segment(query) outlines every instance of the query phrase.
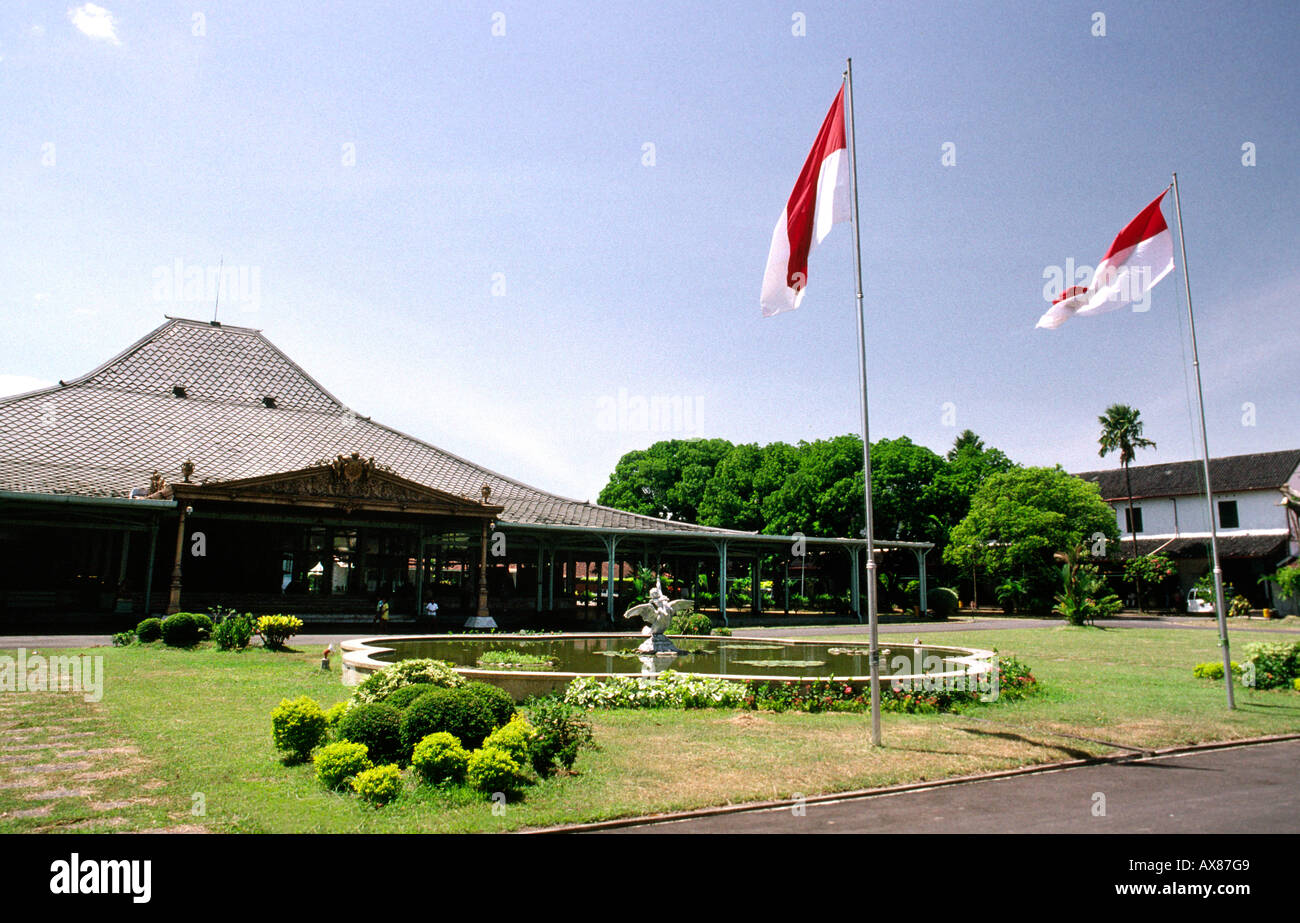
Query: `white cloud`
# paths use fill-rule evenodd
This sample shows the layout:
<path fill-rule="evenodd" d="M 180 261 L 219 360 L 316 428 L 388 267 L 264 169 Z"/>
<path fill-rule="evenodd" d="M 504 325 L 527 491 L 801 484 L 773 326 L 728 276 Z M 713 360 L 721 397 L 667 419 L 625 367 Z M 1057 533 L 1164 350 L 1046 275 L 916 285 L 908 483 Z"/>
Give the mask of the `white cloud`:
<path fill-rule="evenodd" d="M 116 31 L 116 21 L 109 11 L 93 3 L 86 3 L 79 7 L 69 9 L 68 16 L 77 29 L 90 38 L 105 40 L 115 44 L 120 44 Z"/>

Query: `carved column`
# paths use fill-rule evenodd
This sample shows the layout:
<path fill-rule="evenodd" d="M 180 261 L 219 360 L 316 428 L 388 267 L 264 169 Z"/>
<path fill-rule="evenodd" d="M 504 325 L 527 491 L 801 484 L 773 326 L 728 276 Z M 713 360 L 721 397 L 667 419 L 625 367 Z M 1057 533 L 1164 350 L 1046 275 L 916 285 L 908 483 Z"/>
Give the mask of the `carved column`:
<path fill-rule="evenodd" d="M 175 614 L 180 611 L 180 598 L 182 583 L 182 561 L 186 519 L 188 510 L 186 506 L 180 506 L 173 567 L 172 571 L 168 604 L 165 611 L 167 615 Z"/>

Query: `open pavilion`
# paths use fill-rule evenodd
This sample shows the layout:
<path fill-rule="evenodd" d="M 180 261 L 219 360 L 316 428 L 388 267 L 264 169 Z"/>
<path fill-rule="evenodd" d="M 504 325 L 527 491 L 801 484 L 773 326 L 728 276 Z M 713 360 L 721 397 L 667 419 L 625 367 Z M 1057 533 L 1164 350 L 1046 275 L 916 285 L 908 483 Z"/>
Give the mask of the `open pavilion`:
<path fill-rule="evenodd" d="M 126 625 L 145 615 L 222 606 L 253 612 L 288 612 L 322 622 L 370 618 L 378 598 L 389 600 L 394 618 L 413 619 L 434 599 L 441 617 L 456 619 L 489 613 L 516 626 L 611 622 L 621 613 L 627 577 L 637 565 L 668 569 L 688 595 L 702 573 L 718 594 L 718 615 L 729 616 L 727 576 L 746 569 L 757 587 L 764 557 L 789 556 L 797 537 L 758 534 L 654 518 L 558 496 L 501 475 L 350 410 L 255 329 L 170 317 L 166 322 L 90 373 L 42 390 L 0 399 L 0 618 L 6 624 L 110 619 Z M 809 554 L 843 553 L 848 556 L 852 612 L 865 616 L 860 590 L 865 539 L 807 537 Z M 914 553 L 924 611 L 927 544 L 876 540 L 878 554 Z M 761 612 L 762 593 L 752 593 L 748 613 Z"/>

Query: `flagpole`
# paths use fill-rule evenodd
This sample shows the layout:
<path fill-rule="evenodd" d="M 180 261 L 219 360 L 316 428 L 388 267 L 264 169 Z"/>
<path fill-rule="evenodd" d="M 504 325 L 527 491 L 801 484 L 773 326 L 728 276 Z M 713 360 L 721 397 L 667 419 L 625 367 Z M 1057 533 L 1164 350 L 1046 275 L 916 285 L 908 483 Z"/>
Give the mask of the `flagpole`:
<path fill-rule="evenodd" d="M 864 467 L 864 499 L 869 637 L 870 690 L 872 725 L 872 745 L 881 746 L 880 690 L 876 568 L 874 550 L 870 450 L 861 257 L 858 211 L 856 147 L 853 111 L 852 67 L 849 57 L 844 74 L 847 90 L 845 105 L 850 158 L 851 210 L 856 293 L 856 317 L 859 351 L 859 375 L 861 395 L 861 421 Z"/>
<path fill-rule="evenodd" d="M 1230 652 L 1225 613 L 1225 604 L 1220 561 L 1218 552 L 1216 519 L 1210 477 L 1210 462 L 1202 387 L 1185 246 L 1177 172 L 1172 175 L 1186 296 L 1190 334 L 1202 440 L 1207 510 L 1210 532 L 1217 618 L 1222 654 L 1228 709 L 1235 709 Z"/>

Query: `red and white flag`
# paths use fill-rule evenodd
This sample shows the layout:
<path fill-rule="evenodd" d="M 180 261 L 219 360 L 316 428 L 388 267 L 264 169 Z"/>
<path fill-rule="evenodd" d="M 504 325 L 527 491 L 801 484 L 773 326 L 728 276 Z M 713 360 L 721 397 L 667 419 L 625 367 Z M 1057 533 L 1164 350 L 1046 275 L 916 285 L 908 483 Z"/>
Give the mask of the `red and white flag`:
<path fill-rule="evenodd" d="M 1121 230 L 1095 272 L 1089 287 L 1071 286 L 1063 291 L 1035 325 L 1040 328 L 1056 329 L 1072 316 L 1088 316 L 1110 312 L 1142 300 L 1144 294 L 1173 269 L 1173 239 L 1160 207 L 1166 189 Z"/>
<path fill-rule="evenodd" d="M 843 84 L 824 121 L 773 234 L 761 294 L 762 316 L 770 316 L 799 307 L 807 281 L 808 255 L 814 244 L 822 242 L 833 224 L 851 220 L 849 170 L 845 125 Z"/>

